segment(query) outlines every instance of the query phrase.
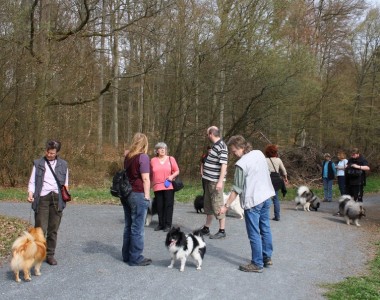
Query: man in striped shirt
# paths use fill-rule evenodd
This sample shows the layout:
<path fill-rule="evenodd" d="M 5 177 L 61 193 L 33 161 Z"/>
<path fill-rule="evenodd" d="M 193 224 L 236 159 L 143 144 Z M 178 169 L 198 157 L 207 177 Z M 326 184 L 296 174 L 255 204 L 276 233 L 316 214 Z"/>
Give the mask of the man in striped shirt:
<path fill-rule="evenodd" d="M 225 177 L 227 172 L 228 150 L 227 146 L 220 136 L 220 132 L 218 128 L 214 126 L 212 126 L 207 129 L 207 135 L 209 139 L 213 144 L 212 148 L 207 157 L 204 164 L 202 177 L 205 183 L 204 210 L 207 215 L 206 220 L 206 224 L 202 227 L 201 231 L 203 235 L 210 235 L 210 227 L 214 216 L 219 222 L 219 231 L 215 234 L 210 236 L 211 239 L 218 239 L 226 237 L 225 228 L 225 214 L 218 214 L 219 209 L 224 205 L 223 194 Z"/>

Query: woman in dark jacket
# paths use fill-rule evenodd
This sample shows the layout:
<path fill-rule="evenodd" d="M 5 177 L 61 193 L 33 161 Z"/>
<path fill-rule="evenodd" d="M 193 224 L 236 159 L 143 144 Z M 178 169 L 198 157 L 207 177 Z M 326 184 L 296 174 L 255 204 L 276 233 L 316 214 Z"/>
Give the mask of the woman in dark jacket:
<path fill-rule="evenodd" d="M 324 202 L 332 202 L 332 194 L 333 180 L 335 179 L 336 175 L 336 169 L 335 165 L 331 160 L 331 156 L 329 153 L 325 153 L 327 154 L 324 154 L 324 161 L 322 164 L 322 175 L 324 191 Z"/>
<path fill-rule="evenodd" d="M 351 152 L 351 158 L 348 159 L 347 167 L 345 171 L 346 185 L 346 191 L 349 195 L 353 197 L 355 201 L 363 202 L 363 198 L 364 190 L 363 188 L 366 184 L 366 172 L 364 171 L 369 171 L 370 169 L 368 165 L 368 161 L 360 154 L 358 148 L 353 148 Z"/>
<path fill-rule="evenodd" d="M 58 265 L 54 256 L 57 242 L 57 236 L 62 216 L 62 212 L 66 205 L 62 198 L 59 186 L 51 170 L 55 173 L 60 185 L 65 185 L 68 189 L 68 165 L 66 161 L 58 157 L 58 153 L 61 147 L 61 143 L 57 141 L 51 140 L 46 143 L 45 157 L 35 160 L 28 186 L 28 202 L 32 203 L 32 207 L 35 213 L 35 227 L 41 227 L 47 238 L 47 257 L 46 262 L 51 265 Z"/>

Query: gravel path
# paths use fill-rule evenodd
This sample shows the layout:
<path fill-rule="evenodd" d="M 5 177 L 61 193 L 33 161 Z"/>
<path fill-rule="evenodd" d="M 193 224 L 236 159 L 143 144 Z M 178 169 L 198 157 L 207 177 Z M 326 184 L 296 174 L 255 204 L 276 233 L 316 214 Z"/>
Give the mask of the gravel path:
<path fill-rule="evenodd" d="M 153 259 L 153 264 L 146 267 L 131 267 L 121 261 L 121 249 L 123 226 L 123 214 L 121 206 L 97 206 L 69 204 L 65 211 L 60 229 L 56 257 L 58 266 L 42 265 L 42 276 L 38 277 L 33 276 L 31 282 L 16 283 L 7 263 L 0 267 L 0 299 L 7 299 L 197 299 L 256 299 L 323 299 L 324 288 L 320 284 L 338 282 L 346 277 L 363 273 L 366 269 L 366 263 L 371 256 L 371 248 L 374 232 L 378 234 L 378 227 L 380 223 L 379 196 L 366 196 L 367 217 L 361 221 L 362 227 L 348 226 L 343 222 L 343 218 L 331 216 L 337 209 L 337 202 L 323 203 L 319 212 L 296 211 L 292 202 L 282 202 L 282 221 L 271 223 L 274 243 L 273 266 L 264 270 L 262 274 L 240 272 L 237 265 L 249 262 L 250 249 L 243 220 L 228 216 L 226 228 L 227 238 L 223 240 L 212 240 L 206 237 L 207 251 L 201 272 L 196 270 L 193 261 L 189 259 L 183 273 L 179 272 L 177 263 L 174 269 L 168 269 L 169 255 L 164 245 L 165 233 L 152 230 L 158 224 L 156 215 L 151 225 L 145 229 L 145 256 Z M 195 212 L 191 204 L 175 204 L 174 223 L 187 232 L 203 225 L 206 216 Z M 30 215 L 30 205 L 26 203 L 16 203 L 0 202 L 0 214 L 19 217 L 28 220 Z M 212 233 L 217 232 L 217 223 L 214 219 L 212 226 Z"/>

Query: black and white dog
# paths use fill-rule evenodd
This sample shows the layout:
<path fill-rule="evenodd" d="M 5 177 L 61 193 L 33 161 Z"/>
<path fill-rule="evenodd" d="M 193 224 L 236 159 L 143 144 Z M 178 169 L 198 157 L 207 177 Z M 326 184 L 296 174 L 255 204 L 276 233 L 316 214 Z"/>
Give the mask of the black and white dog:
<path fill-rule="evenodd" d="M 241 208 L 240 199 L 238 195 L 237 197 L 232 203 L 230 206 L 228 212 L 227 210 L 227 215 L 231 216 L 238 217 L 241 219 L 245 218 L 244 217 L 244 211 L 242 207 Z M 202 195 L 198 195 L 194 200 L 194 207 L 197 213 L 202 213 L 202 211 L 204 207 L 204 199 Z M 223 193 L 224 203 L 227 201 L 230 194 L 228 193 L 229 194 Z"/>
<path fill-rule="evenodd" d="M 342 195 L 339 200 L 339 214 L 344 217 L 347 225 L 350 225 L 351 220 L 357 227 L 362 226 L 358 223 L 362 216 L 365 216 L 365 210 L 363 206 L 362 207 L 362 202 L 355 202 L 351 196 L 349 195 Z"/>
<path fill-rule="evenodd" d="M 201 270 L 203 259 L 206 252 L 206 245 L 202 236 L 200 230 L 195 231 L 192 233 L 186 234 L 181 231 L 179 227 L 173 227 L 167 234 L 165 244 L 171 256 L 171 262 L 168 268 L 173 268 L 175 260 L 180 260 L 181 264 L 180 267 L 180 271 L 183 272 L 184 270 L 187 258 L 191 255 L 195 259 L 196 263 L 196 269 Z"/>
<path fill-rule="evenodd" d="M 297 190 L 297 195 L 295 199 L 296 205 L 296 210 L 298 210 L 299 205 L 303 206 L 304 211 L 310 211 L 310 208 L 314 209 L 316 212 L 320 206 L 320 199 L 306 186 L 300 186 Z"/>
<path fill-rule="evenodd" d="M 145 226 L 149 226 L 152 220 L 152 217 L 157 214 L 157 207 L 155 198 L 153 198 L 153 201 L 152 199 L 149 209 L 148 207 L 147 215 L 145 221 Z"/>

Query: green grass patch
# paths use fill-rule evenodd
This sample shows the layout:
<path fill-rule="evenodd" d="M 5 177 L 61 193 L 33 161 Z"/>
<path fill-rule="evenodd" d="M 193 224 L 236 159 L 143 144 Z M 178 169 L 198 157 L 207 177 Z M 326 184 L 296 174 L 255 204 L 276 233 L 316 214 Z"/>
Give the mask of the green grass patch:
<path fill-rule="evenodd" d="M 119 200 L 111 195 L 108 188 L 111 186 L 111 182 L 106 182 L 103 187 L 96 188 L 85 186 L 70 186 L 70 192 L 72 195 L 73 203 L 90 204 L 120 204 Z M 197 194 L 198 195 L 203 194 L 201 182 L 200 180 L 184 180 L 185 187 L 182 190 L 176 193 L 176 201 L 183 203 L 192 202 Z M 0 188 L 0 201 L 26 201 L 27 197 L 26 188 Z M 365 188 L 365 194 L 376 193 L 380 193 L 380 176 L 376 175 L 370 175 L 367 180 L 367 185 Z M 282 201 L 293 201 L 296 194 L 296 187 L 292 187 L 289 185 L 286 196 L 283 198 L 280 191 L 280 197 Z M 314 184 L 311 187 L 314 193 L 323 200 L 323 186 Z M 333 188 L 333 197 L 338 198 L 340 194 L 337 183 L 334 183 Z M 227 181 L 224 191 L 228 192 L 231 188 L 231 182 Z"/>
<path fill-rule="evenodd" d="M 333 284 L 324 285 L 329 291 L 324 294 L 328 299 L 333 300 L 350 299 L 354 300 L 359 299 L 376 300 L 380 299 L 380 241 L 377 244 L 377 255 L 375 259 L 370 263 L 370 274 L 365 276 L 355 277 L 350 277 L 339 283 Z"/>

